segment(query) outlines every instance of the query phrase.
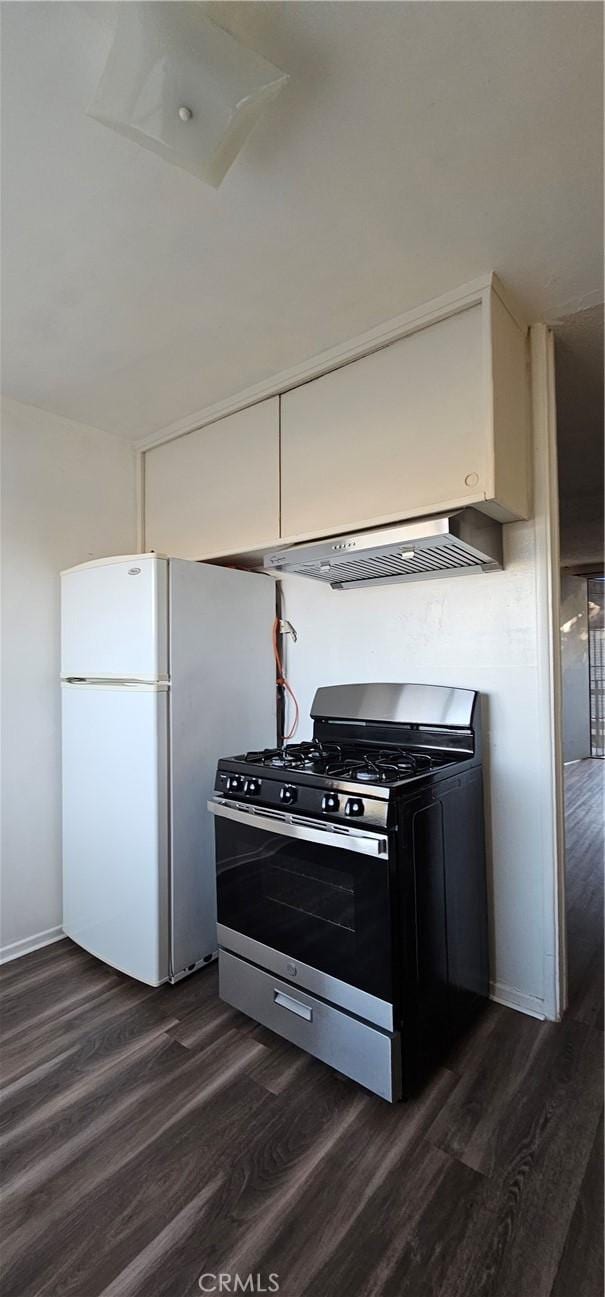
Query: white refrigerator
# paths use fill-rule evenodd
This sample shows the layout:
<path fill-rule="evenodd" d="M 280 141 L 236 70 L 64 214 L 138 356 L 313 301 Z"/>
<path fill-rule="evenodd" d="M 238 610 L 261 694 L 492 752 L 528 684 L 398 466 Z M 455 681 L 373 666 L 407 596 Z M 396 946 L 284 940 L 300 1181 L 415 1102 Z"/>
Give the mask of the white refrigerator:
<path fill-rule="evenodd" d="M 272 649 L 275 585 L 267 576 L 149 554 L 109 558 L 80 565 L 61 573 L 61 658 L 63 830 L 63 928 L 76 943 L 115 968 L 151 986 L 174 981 L 213 958 L 217 949 L 214 838 L 206 803 L 212 791 L 218 757 L 275 744 L 275 669 Z"/>

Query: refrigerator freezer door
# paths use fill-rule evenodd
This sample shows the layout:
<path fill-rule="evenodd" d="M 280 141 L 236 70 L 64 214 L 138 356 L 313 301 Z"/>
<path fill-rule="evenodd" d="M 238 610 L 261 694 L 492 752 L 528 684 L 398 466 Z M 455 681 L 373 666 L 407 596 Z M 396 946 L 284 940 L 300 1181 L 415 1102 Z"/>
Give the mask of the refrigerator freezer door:
<path fill-rule="evenodd" d="M 123 686 L 107 684 L 62 685 L 63 754 L 63 852 L 64 930 L 76 943 L 115 968 L 150 985 L 158 985 L 168 977 L 168 787 L 167 770 L 168 692 L 166 686 Z"/>
<path fill-rule="evenodd" d="M 61 573 L 61 677 L 152 681 L 165 679 L 168 673 L 167 560 L 151 555 L 136 555 L 125 558 L 108 559 L 82 565 Z"/>

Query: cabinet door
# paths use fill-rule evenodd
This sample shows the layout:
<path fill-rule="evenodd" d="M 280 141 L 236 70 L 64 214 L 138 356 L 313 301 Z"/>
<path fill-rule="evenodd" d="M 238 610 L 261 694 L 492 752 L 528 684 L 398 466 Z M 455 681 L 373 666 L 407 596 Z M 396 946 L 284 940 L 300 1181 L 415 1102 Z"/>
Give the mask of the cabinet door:
<path fill-rule="evenodd" d="M 285 394 L 282 398 L 282 535 L 289 540 L 308 534 L 333 533 L 485 499 L 492 491 L 491 416 L 486 385 L 482 309 L 478 304 Z"/>
<path fill-rule="evenodd" d="M 175 557 L 198 559 L 226 555 L 273 544 L 279 535 L 279 399 L 275 397 L 243 410 L 208 426 L 150 450 L 145 454 L 145 547 Z"/>

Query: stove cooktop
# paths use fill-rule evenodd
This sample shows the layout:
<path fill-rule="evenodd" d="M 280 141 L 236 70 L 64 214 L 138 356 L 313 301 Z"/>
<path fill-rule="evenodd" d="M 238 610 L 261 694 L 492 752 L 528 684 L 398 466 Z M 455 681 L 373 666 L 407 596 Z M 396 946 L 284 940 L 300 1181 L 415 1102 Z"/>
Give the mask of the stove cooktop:
<path fill-rule="evenodd" d="M 474 708 L 475 695 L 466 700 L 466 710 L 460 706 L 460 691 L 431 686 L 353 685 L 318 689 L 312 709 L 314 731 L 311 740 L 249 751 L 219 760 L 214 792 L 240 815 L 277 811 L 283 815 L 308 817 L 319 821 L 361 819 L 369 829 L 383 829 L 395 823 L 400 798 L 417 788 L 449 778 L 458 767 L 476 762 L 475 733 L 467 722 Z"/>
<path fill-rule="evenodd" d="M 299 772 L 325 778 L 369 785 L 392 785 L 450 763 L 451 758 L 397 746 L 375 746 L 360 744 L 343 744 L 334 742 L 307 741 L 276 748 L 248 752 L 236 758 L 237 762 L 260 768 L 282 771 L 290 777 Z"/>

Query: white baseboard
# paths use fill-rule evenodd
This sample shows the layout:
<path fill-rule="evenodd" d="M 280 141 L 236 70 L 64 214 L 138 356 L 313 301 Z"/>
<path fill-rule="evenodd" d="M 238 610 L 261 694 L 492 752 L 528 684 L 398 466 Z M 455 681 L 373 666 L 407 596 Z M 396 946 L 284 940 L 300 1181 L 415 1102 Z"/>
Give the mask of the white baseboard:
<path fill-rule="evenodd" d="M 490 982 L 490 998 L 498 1003 L 522 1012 L 539 1020 L 545 1020 L 544 1003 L 543 999 L 527 994 L 500 982 Z"/>
<path fill-rule="evenodd" d="M 19 958 L 45 946 L 63 939 L 65 935 L 61 926 L 57 926 L 33 935 L 29 937 L 0 948 L 0 964 Z"/>

